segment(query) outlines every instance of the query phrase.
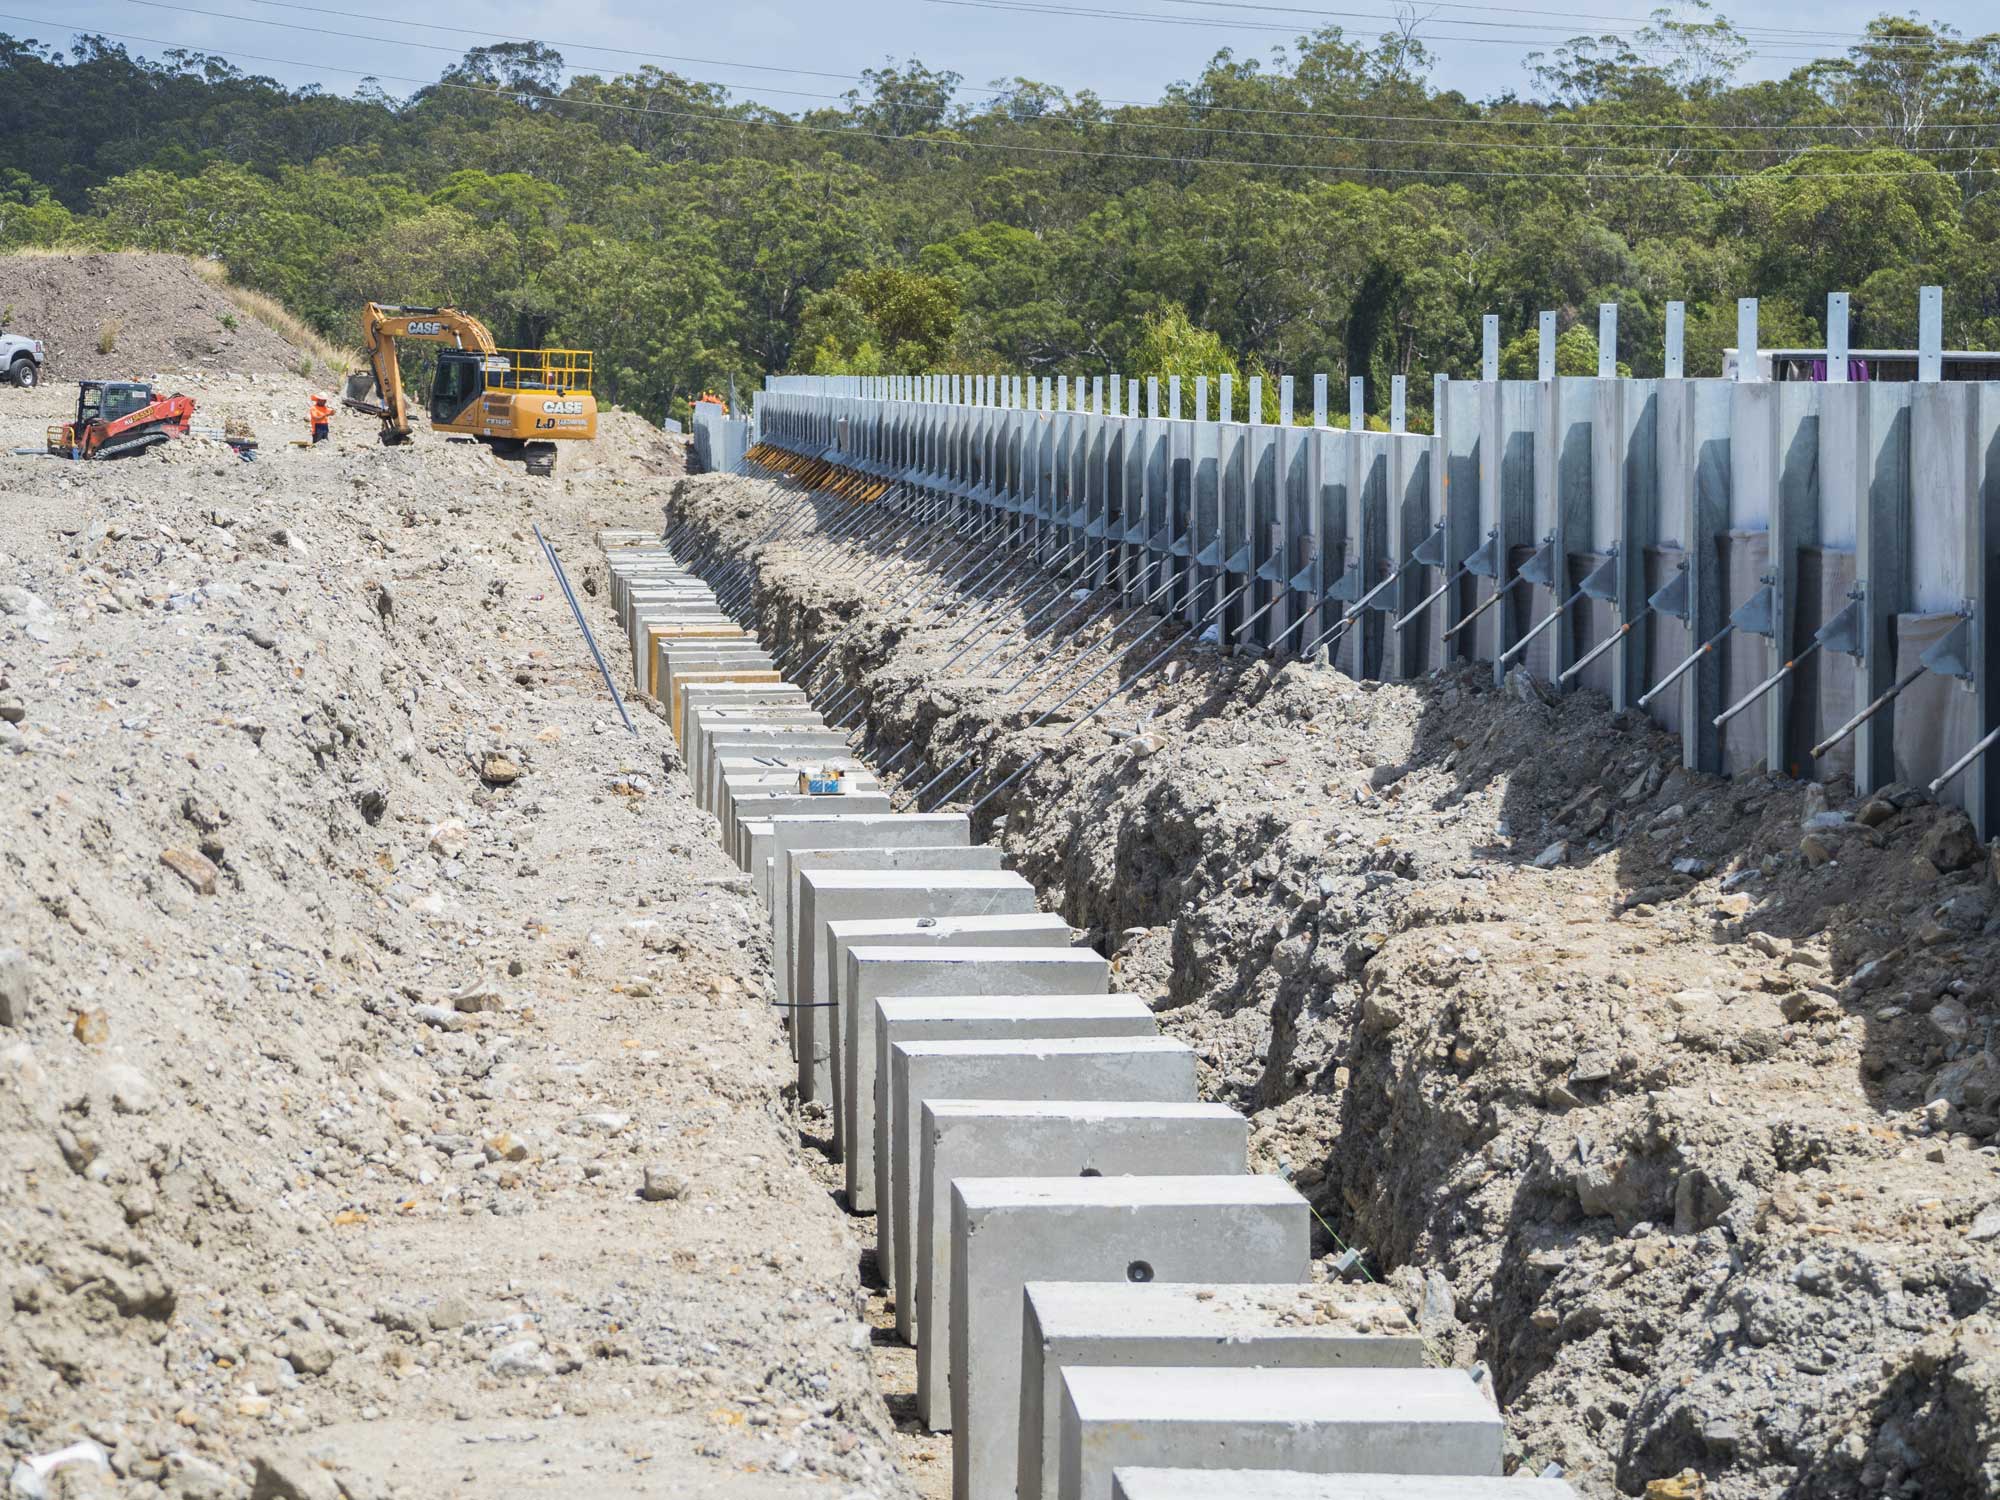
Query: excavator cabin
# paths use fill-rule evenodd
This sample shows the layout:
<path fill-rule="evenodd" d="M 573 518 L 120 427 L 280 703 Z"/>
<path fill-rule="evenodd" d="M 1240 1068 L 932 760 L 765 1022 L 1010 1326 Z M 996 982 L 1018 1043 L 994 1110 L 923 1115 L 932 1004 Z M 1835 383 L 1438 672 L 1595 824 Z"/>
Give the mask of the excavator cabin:
<path fill-rule="evenodd" d="M 591 351 L 564 349 L 500 349 L 479 319 L 453 308 L 414 307 L 369 303 L 363 311 L 364 346 L 370 365 L 351 376 L 344 405 L 380 418 L 382 442 L 391 446 L 409 441 L 411 425 L 401 378 L 397 344 L 403 339 L 442 344 L 426 408 L 434 431 L 471 437 L 489 445 L 500 456 L 523 459 L 532 473 L 552 473 L 558 441 L 595 438 L 597 409 L 592 387 L 594 371 Z"/>

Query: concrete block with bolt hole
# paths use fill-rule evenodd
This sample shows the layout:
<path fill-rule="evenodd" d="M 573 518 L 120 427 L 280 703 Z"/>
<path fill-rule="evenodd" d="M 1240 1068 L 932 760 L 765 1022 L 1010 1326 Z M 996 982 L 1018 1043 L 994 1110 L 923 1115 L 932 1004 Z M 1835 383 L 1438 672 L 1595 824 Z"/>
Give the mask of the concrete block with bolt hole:
<path fill-rule="evenodd" d="M 878 1138 L 886 1151 L 873 1083 L 875 1001 L 892 996 L 1064 995 L 1100 997 L 1108 993 L 1109 964 L 1099 953 L 1083 948 L 926 949 L 886 946 L 853 948 L 847 956 L 846 1004 L 834 1011 L 838 1028 L 833 1069 L 843 1140 L 848 1145 L 843 1159 L 851 1202 L 876 1207 Z"/>
<path fill-rule="evenodd" d="M 849 953 L 856 947 L 939 948 L 993 950 L 1043 949 L 1053 952 L 1068 952 L 1073 934 L 1066 921 L 1052 913 L 1032 912 L 983 916 L 894 918 L 832 923 L 826 928 L 826 972 L 834 1016 L 849 1015 Z M 857 1088 L 846 1091 L 845 1073 L 841 1075 L 843 1090 L 868 1099 L 875 1098 L 875 1050 L 864 1042 L 857 1058 Z M 865 1134 L 873 1140 L 873 1115 L 863 1122 Z M 863 1023 L 872 1034 L 873 1028 L 865 1018 Z"/>
<path fill-rule="evenodd" d="M 793 971 L 792 898 L 796 890 L 796 872 L 788 867 L 788 856 L 797 851 L 818 854 L 865 848 L 970 847 L 970 821 L 962 814 L 889 814 L 791 815 L 766 819 L 738 819 L 738 838 L 744 850 L 742 865 L 763 897 L 771 921 L 773 965 L 780 1003 L 789 1003 Z M 1000 856 L 996 850 L 977 868 L 1000 868 Z"/>
<path fill-rule="evenodd" d="M 733 851 L 739 842 L 737 807 L 739 803 L 779 795 L 802 796 L 798 783 L 799 766 L 724 774 L 717 804 L 709 810 L 720 823 L 723 848 Z M 842 767 L 845 772 L 840 793 L 819 795 L 821 801 L 883 792 L 881 784 L 863 762 L 849 755 L 835 754 L 815 758 L 810 764 Z"/>
<path fill-rule="evenodd" d="M 951 1291 L 950 1188 L 958 1178 L 1009 1176 L 1229 1175 L 1247 1171 L 1248 1121 L 1222 1104 L 1178 1102 L 972 1100 L 936 1098 L 925 1100 L 917 1117 L 912 1251 L 897 1267 L 899 1290 L 906 1274 L 912 1278 L 911 1306 L 918 1346 L 918 1413 L 936 1431 L 949 1424 L 948 1368 Z M 898 1212 L 911 1201 L 902 1184 L 897 1184 Z M 1030 1367 L 1024 1376 L 1027 1399 L 1037 1390 Z M 899 1331 L 905 1298 L 898 1290 Z"/>
<path fill-rule="evenodd" d="M 1112 1500 L 1577 1500 L 1575 1491 L 1563 1480 L 1388 1474 L 1326 1474 L 1276 1470 L 1120 1467 L 1113 1470 Z"/>
<path fill-rule="evenodd" d="M 687 729 L 696 710 L 720 707 L 787 707 L 799 712 L 809 710 L 811 705 L 802 690 L 777 678 L 774 672 L 767 681 L 743 680 L 702 680 L 702 674 L 695 674 L 676 688 L 668 706 L 669 725 L 684 750 L 687 744 Z"/>
<path fill-rule="evenodd" d="M 687 640 L 668 637 L 655 639 L 647 681 L 647 692 L 656 699 L 668 697 L 671 684 L 686 673 L 717 668 L 775 670 L 772 658 L 753 642 L 725 639 Z"/>
<path fill-rule="evenodd" d="M 1062 1374 L 1061 1458 L 1056 1500 L 1112 1500 L 1112 1471 L 1119 1466 L 1221 1466 L 1313 1471 L 1501 1478 L 1504 1426 L 1498 1410 L 1463 1369 L 1246 1369 L 1071 1366 Z"/>
<path fill-rule="evenodd" d="M 813 1045 L 813 1092 L 809 1097 L 823 1101 L 837 1125 L 833 1067 L 835 1004 L 825 963 L 825 943 L 821 938 L 818 964 L 801 948 L 804 940 L 799 920 L 801 880 L 807 871 L 840 869 L 871 872 L 941 870 L 1000 872 L 1003 852 L 992 846 L 949 842 L 937 844 L 894 842 L 882 847 L 788 849 L 780 862 L 785 873 L 773 881 L 790 889 L 785 907 L 773 911 L 773 963 L 790 971 L 789 988 L 796 995 L 806 983 L 822 985 L 811 1006 L 799 1005 L 789 1012 L 802 1029 L 795 1034 L 794 1059 L 801 1064 L 800 1089 L 805 1090 L 804 1047 L 808 1037 Z M 898 840 L 921 838 L 924 830 L 898 825 L 893 829 Z"/>
<path fill-rule="evenodd" d="M 1380 1285 L 1303 1284 L 1270 1285 L 1034 1282 L 1025 1291 L 1019 1500 L 1054 1500 L 1059 1472 L 1061 1373 L 1068 1366 L 1267 1368 L 1423 1368 L 1425 1345 L 1392 1292 Z"/>
<path fill-rule="evenodd" d="M 772 683 L 690 683 L 677 694 L 678 701 L 668 703 L 668 723 L 685 755 L 690 746 L 689 731 L 701 713 L 723 709 L 734 709 L 742 712 L 767 711 L 808 715 L 814 719 L 818 717 L 809 701 L 799 689 L 781 681 Z"/>
<path fill-rule="evenodd" d="M 876 1259 L 897 1297 L 918 1310 L 918 1352 L 951 1327 L 945 1317 L 924 1326 L 916 1289 L 922 1194 L 920 1179 L 925 1103 L 937 1100 L 1017 1100 L 1023 1102 L 1193 1104 L 1196 1093 L 1194 1054 L 1185 1042 L 1152 1034 L 1152 1016 L 1137 1017 L 1129 1006 L 1106 1006 L 1094 1015 L 1088 1006 L 1062 1006 L 1069 1018 L 1026 1013 L 1012 1026 L 991 1026 L 1000 1036 L 893 1043 L 887 1051 L 884 1090 L 891 1100 L 887 1192 L 876 1197 Z M 942 1429 L 947 1404 L 939 1404 L 929 1419 Z M 938 1371 L 931 1396 L 942 1394 L 945 1375 Z M 950 1235 L 950 1199 L 942 1207 Z M 934 1361 L 951 1350 L 932 1347 Z"/>
<path fill-rule="evenodd" d="M 1025 1284 L 1031 1280 L 1304 1282 L 1310 1274 L 1310 1215 L 1305 1201 L 1287 1182 L 1265 1175 L 1177 1176 L 960 1178 L 951 1186 L 952 1314 L 949 1335 L 955 1500 L 1014 1500 L 1018 1464 Z"/>
<path fill-rule="evenodd" d="M 705 761 L 698 770 L 692 762 L 689 767 L 690 780 L 696 783 L 697 802 L 706 810 L 712 808 L 718 798 L 723 767 L 732 760 L 761 757 L 804 757 L 812 755 L 838 755 L 848 753 L 845 738 L 837 732 L 816 727 L 803 727 L 752 738 L 740 735 L 707 741 Z"/>
<path fill-rule="evenodd" d="M 692 726 L 688 737 L 680 746 L 688 768 L 703 767 L 705 772 L 710 760 L 709 744 L 722 737 L 786 730 L 799 730 L 822 733 L 833 732 L 817 712 L 809 707 L 761 706 L 752 710 L 734 709 L 698 709 L 692 716 Z"/>
<path fill-rule="evenodd" d="M 839 1053 L 843 1019 L 834 1007 L 826 963 L 825 925 L 830 921 L 876 919 L 904 916 L 1024 915 L 1038 909 L 1034 888 L 1019 875 L 992 868 L 966 868 L 981 860 L 997 861 L 999 852 L 985 845 L 920 854 L 913 851 L 886 851 L 842 865 L 838 861 L 799 869 L 793 915 L 794 1015 L 811 1019 L 812 1050 L 802 1049 L 798 1060 L 801 1094 L 810 1071 L 816 1098 L 824 1098 L 834 1113 L 834 1145 L 837 1156 L 846 1146 Z"/>

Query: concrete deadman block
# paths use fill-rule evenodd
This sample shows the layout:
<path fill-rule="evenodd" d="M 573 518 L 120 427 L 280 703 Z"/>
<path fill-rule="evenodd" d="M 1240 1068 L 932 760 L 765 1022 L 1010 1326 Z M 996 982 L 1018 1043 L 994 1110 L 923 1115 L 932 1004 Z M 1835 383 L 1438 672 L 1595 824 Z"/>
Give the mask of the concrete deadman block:
<path fill-rule="evenodd" d="M 955 1500 L 1013 1500 L 1016 1482 L 1025 1283 L 1032 1280 L 1303 1282 L 1310 1272 L 1309 1210 L 1293 1187 L 1272 1175 L 1067 1178 L 960 1178 L 952 1184 L 952 1320 L 949 1328 Z"/>
<path fill-rule="evenodd" d="M 821 868 L 800 870 L 793 914 L 795 960 L 794 1013 L 803 1016 L 801 1007 L 832 1000 L 826 969 L 826 922 L 909 916 L 953 916 L 1025 914 L 1038 909 L 1033 886 L 1013 872 L 923 867 L 917 859 L 903 855 L 889 869 Z M 836 1152 L 845 1149 L 845 1125 L 840 1112 L 842 1080 L 839 1052 L 843 1023 L 837 1008 L 814 1011 L 814 1051 L 799 1058 L 802 1097 L 809 1067 L 816 1072 L 824 1066 L 828 1091 L 824 1096 L 833 1108 Z M 946 857 L 962 860 L 963 852 Z"/>
<path fill-rule="evenodd" d="M 1574 1490 L 1563 1480 L 1390 1474 L 1321 1474 L 1271 1470 L 1122 1467 L 1113 1470 L 1112 1500 L 1578 1500 Z"/>
<path fill-rule="evenodd" d="M 699 688 L 715 689 L 741 687 L 783 690 L 785 698 L 795 693 L 803 700 L 803 691 L 784 681 L 775 669 L 755 667 L 741 670 L 726 668 L 698 669 L 675 675 L 671 681 L 668 709 L 671 722 L 681 723 L 683 709 L 690 693 Z"/>
<path fill-rule="evenodd" d="M 637 602 L 631 607 L 632 619 L 627 631 L 635 684 L 656 695 L 652 680 L 653 663 L 659 644 L 668 641 L 740 642 L 746 638 L 740 628 L 717 612 L 692 613 L 687 609 L 656 603 Z"/>
<path fill-rule="evenodd" d="M 754 739 L 739 737 L 708 740 L 704 762 L 697 774 L 694 762 L 689 761 L 690 781 L 694 783 L 697 803 L 706 810 L 713 808 L 719 796 L 722 768 L 737 760 L 762 758 L 781 759 L 802 759 L 817 755 L 838 756 L 848 753 L 844 738 L 834 731 L 807 728 L 780 736 L 775 735 Z"/>
<path fill-rule="evenodd" d="M 742 825 L 788 816 L 826 813 L 831 808 L 850 814 L 887 814 L 893 811 L 891 796 L 885 791 L 859 788 L 832 795 L 797 795 L 788 790 L 772 794 L 752 794 L 733 799 L 731 806 L 734 842 L 726 847 L 741 869 L 749 874 L 749 838 Z"/>
<path fill-rule="evenodd" d="M 987 916 L 935 918 L 926 917 L 830 923 L 826 930 L 828 995 L 836 1014 L 845 1015 L 848 1002 L 848 954 L 851 948 L 876 946 L 974 948 L 1040 948 L 1056 951 L 1068 950 L 1073 932 L 1060 917 L 1046 912 Z M 871 1080 L 874 1070 L 871 1058 L 865 1055 L 859 1061 Z"/>
<path fill-rule="evenodd" d="M 691 674 L 720 671 L 775 671 L 768 658 L 758 651 L 696 652 L 684 650 L 669 652 L 663 647 L 655 653 L 652 670 L 647 680 L 647 691 L 655 698 L 671 704 L 675 685 L 684 682 Z"/>
<path fill-rule="evenodd" d="M 891 1286 L 916 1309 L 921 1202 L 919 1176 L 925 1103 L 944 1101 L 1057 1102 L 1080 1106 L 1107 1101 L 1190 1104 L 1196 1100 L 1195 1054 L 1178 1040 L 1160 1037 L 1126 1006 L 1053 1005 L 1057 997 L 1048 997 L 1048 1006 L 1070 1015 L 1049 1017 L 1024 1012 L 1013 1026 L 989 1022 L 982 1029 L 1000 1033 L 982 1038 L 897 1042 L 887 1049 L 883 1092 L 894 1100 L 885 1151 L 890 1193 L 878 1196 L 878 1259 Z M 919 1316 L 914 1329 L 920 1350 L 929 1345 L 934 1358 L 949 1358 L 948 1321 L 942 1316 L 926 1329 Z M 945 1412 L 940 1381 L 934 1421 Z M 949 1237 L 948 1198 L 942 1230 Z M 1042 1176 L 1042 1163 L 1024 1170 Z"/>
<path fill-rule="evenodd" d="M 876 1201 L 877 1142 L 880 1125 L 874 1080 L 878 1055 L 874 1042 L 875 1001 L 892 996 L 1062 995 L 1103 996 L 1108 992 L 1109 964 L 1093 950 L 1074 948 L 935 948 L 854 947 L 847 956 L 846 1003 L 837 1008 L 834 1073 L 844 1163 L 851 1196 L 857 1192 L 874 1208 Z"/>
<path fill-rule="evenodd" d="M 837 1115 L 837 1101 L 833 1093 L 833 1066 L 835 1006 L 829 972 L 801 947 L 803 936 L 799 920 L 801 877 L 805 871 L 841 869 L 863 871 L 960 870 L 999 873 L 1003 852 L 992 846 L 953 842 L 931 845 L 908 841 L 923 837 L 923 830 L 898 826 L 893 841 L 882 847 L 791 848 L 777 862 L 783 873 L 774 874 L 772 887 L 784 897 L 772 913 L 774 966 L 787 971 L 786 991 L 803 1002 L 788 1012 L 801 1029 L 795 1033 L 794 1059 L 801 1063 L 800 1096 L 825 1102 L 831 1119 Z M 799 989 L 816 975 L 825 975 L 824 991 L 805 998 Z M 808 1095 L 804 1059 L 812 1058 L 812 1092 Z M 814 1051 L 804 1051 L 809 1038 Z"/>
<path fill-rule="evenodd" d="M 744 642 L 728 640 L 690 640 L 670 638 L 654 638 L 647 688 L 652 697 L 660 698 L 682 674 L 700 670 L 737 669 L 774 670 L 772 659 L 760 648 Z"/>
<path fill-rule="evenodd" d="M 734 799 L 731 810 L 735 842 L 727 848 L 741 869 L 749 875 L 749 837 L 743 825 L 787 816 L 825 813 L 831 807 L 849 814 L 887 814 L 893 811 L 891 796 L 885 791 L 862 788 L 832 795 L 796 795 L 789 791 L 769 795 L 755 794 Z"/>
<path fill-rule="evenodd" d="M 669 705 L 669 724 L 681 746 L 687 747 L 687 729 L 695 711 L 712 708 L 790 707 L 794 712 L 811 712 L 810 702 L 799 688 L 781 681 L 764 683 L 715 681 L 707 682 L 688 681 L 676 688 L 676 701 Z"/>
<path fill-rule="evenodd" d="M 746 870 L 766 894 L 766 906 L 772 917 L 773 960 L 782 998 L 788 998 L 792 967 L 789 918 L 791 888 L 778 880 L 784 856 L 793 850 L 828 852 L 845 848 L 916 846 L 970 846 L 969 819 L 960 814 L 906 814 L 860 815 L 838 813 L 779 817 L 756 821 L 768 824 L 768 831 L 751 836 Z"/>
<path fill-rule="evenodd" d="M 798 796 L 799 767 L 739 772 L 723 776 L 718 804 L 708 810 L 718 819 L 723 847 L 733 853 L 740 845 L 738 803 L 773 796 Z M 860 761 L 845 756 L 828 756 L 815 764 L 843 764 L 848 770 L 840 793 L 810 794 L 839 805 L 848 798 L 884 792 L 880 782 Z"/>
<path fill-rule="evenodd" d="M 1498 1411 L 1462 1369 L 1245 1369 L 1071 1366 L 1062 1373 L 1061 1458 L 1057 1500 L 1110 1500 L 1115 1466 L 1220 1466 L 1304 1471 L 1501 1476 L 1504 1427 Z"/>
<path fill-rule="evenodd" d="M 1053 1500 L 1059 1471 L 1061 1373 L 1068 1366 L 1263 1368 L 1423 1368 L 1424 1344 L 1392 1293 L 1382 1286 L 1032 1282 L 1025 1291 L 1019 1500 Z"/>
<path fill-rule="evenodd" d="M 702 758 L 688 762 L 688 778 L 694 781 L 703 806 L 713 806 L 722 762 L 752 756 L 795 756 L 817 752 L 845 755 L 849 744 L 841 730 L 831 730 L 822 724 L 788 724 L 767 730 L 739 730 L 733 734 L 711 734 L 702 740 Z"/>
<path fill-rule="evenodd" d="M 720 612 L 713 598 L 684 586 L 646 582 L 625 588 L 622 603 L 615 604 L 621 626 L 636 653 L 647 642 L 646 627 L 677 616 L 694 613 L 707 617 L 719 616 Z"/>
<path fill-rule="evenodd" d="M 743 843 L 734 804 L 740 799 L 777 795 L 799 795 L 798 781 L 801 773 L 816 774 L 821 767 L 837 768 L 844 773 L 844 792 L 818 795 L 839 796 L 884 791 L 879 781 L 863 762 L 843 751 L 822 751 L 816 754 L 793 757 L 763 757 L 761 765 L 756 758 L 737 757 L 733 766 L 726 763 L 715 804 L 708 809 L 721 825 L 724 847 L 733 853 Z M 795 760 L 794 764 L 781 764 L 782 759 Z"/>
<path fill-rule="evenodd" d="M 906 1274 L 914 1275 L 913 1319 L 918 1337 L 918 1412 L 925 1424 L 940 1430 L 949 1422 L 948 1376 L 951 1272 L 949 1209 L 951 1183 L 961 1177 L 1017 1176 L 1230 1175 L 1246 1171 L 1248 1121 L 1221 1104 L 1174 1102 L 926 1099 L 916 1120 L 919 1142 L 914 1171 L 916 1198 L 912 1252 L 897 1268 L 899 1288 Z M 1034 1399 L 1036 1365 L 1024 1365 L 1024 1407 Z M 898 1183 L 898 1211 L 910 1200 Z M 899 1332 L 904 1302 L 899 1291 Z"/>
<path fill-rule="evenodd" d="M 830 731 L 816 711 L 807 708 L 780 707 L 752 715 L 730 710 L 695 711 L 689 737 L 682 745 L 683 757 L 689 767 L 709 767 L 709 743 L 724 737 L 735 737 L 754 732 L 778 732 L 795 730 L 819 733 Z"/>
<path fill-rule="evenodd" d="M 701 711 L 729 708 L 745 711 L 766 710 L 785 710 L 817 717 L 809 701 L 801 690 L 781 681 L 769 683 L 712 682 L 684 684 L 677 693 L 677 701 L 668 705 L 668 723 L 685 750 L 688 746 L 688 727 Z"/>

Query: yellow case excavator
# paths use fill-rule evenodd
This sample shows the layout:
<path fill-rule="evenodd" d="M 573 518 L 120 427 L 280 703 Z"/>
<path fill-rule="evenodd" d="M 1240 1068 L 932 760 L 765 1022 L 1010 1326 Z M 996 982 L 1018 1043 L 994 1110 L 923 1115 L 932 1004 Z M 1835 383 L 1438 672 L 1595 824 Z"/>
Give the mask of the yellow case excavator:
<path fill-rule="evenodd" d="M 382 443 L 395 446 L 409 440 L 412 428 L 397 355 L 401 340 L 442 344 L 427 410 L 433 431 L 470 436 L 489 445 L 498 456 L 523 460 L 531 473 L 550 474 L 554 469 L 557 441 L 595 439 L 598 408 L 592 390 L 592 352 L 567 349 L 500 349 L 481 320 L 455 308 L 390 305 L 370 302 L 362 311 L 363 346 L 370 365 L 349 377 L 345 406 L 380 418 Z"/>

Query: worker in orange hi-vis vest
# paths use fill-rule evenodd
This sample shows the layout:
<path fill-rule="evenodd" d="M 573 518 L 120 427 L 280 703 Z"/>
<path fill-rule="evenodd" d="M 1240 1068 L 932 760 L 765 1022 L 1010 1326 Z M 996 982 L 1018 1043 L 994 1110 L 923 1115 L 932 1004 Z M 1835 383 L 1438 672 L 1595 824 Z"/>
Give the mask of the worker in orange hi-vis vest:
<path fill-rule="evenodd" d="M 315 393 L 309 399 L 309 422 L 311 441 L 316 444 L 328 440 L 332 410 L 330 402 L 322 395 Z"/>

